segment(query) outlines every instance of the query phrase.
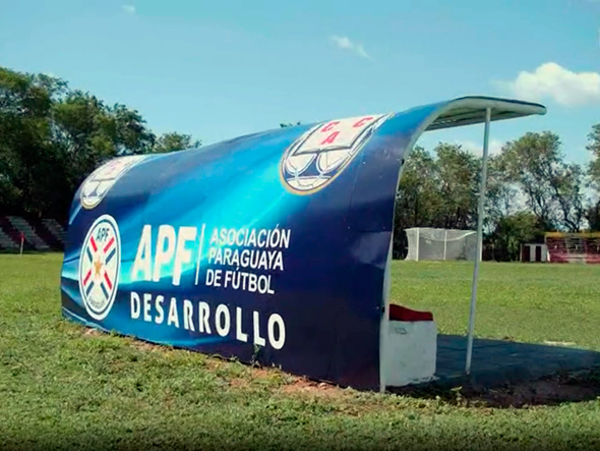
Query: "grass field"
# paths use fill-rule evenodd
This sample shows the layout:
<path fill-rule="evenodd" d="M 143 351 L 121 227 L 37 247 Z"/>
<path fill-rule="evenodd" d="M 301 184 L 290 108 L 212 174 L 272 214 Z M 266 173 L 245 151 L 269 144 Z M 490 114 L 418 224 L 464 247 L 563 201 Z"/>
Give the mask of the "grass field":
<path fill-rule="evenodd" d="M 575 343 L 577 347 L 600 350 L 600 265 L 568 265 L 489 263 L 484 262 L 480 271 L 476 312 L 475 335 L 488 338 L 507 338 L 517 341 L 542 343 L 546 341 L 567 342 Z M 473 265 L 465 262 L 442 263 L 434 262 L 395 262 L 393 276 L 391 299 L 406 306 L 427 309 L 433 312 L 441 333 L 465 334 L 468 321 Z"/>
<path fill-rule="evenodd" d="M 600 400 L 545 406 L 500 409 L 453 399 L 373 394 L 315 385 L 272 369 L 258 369 L 194 353 L 143 344 L 135 340 L 96 333 L 62 319 L 60 314 L 59 275 L 62 255 L 0 256 L 0 450 L 17 449 L 276 449 L 457 449 L 598 449 L 600 445 Z M 482 264 L 476 331 L 480 336 L 539 342 L 548 340 L 573 342 L 582 347 L 600 350 L 600 267 L 500 264 Z M 415 264 L 395 262 L 392 299 L 412 307 L 432 310 L 442 333 L 464 333 L 467 321 L 472 265 L 459 263 Z"/>

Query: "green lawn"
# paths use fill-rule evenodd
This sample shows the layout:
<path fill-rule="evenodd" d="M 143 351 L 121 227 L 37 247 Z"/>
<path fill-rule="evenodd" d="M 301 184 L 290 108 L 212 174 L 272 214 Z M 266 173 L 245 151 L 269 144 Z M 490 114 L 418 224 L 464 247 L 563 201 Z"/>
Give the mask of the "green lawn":
<path fill-rule="evenodd" d="M 144 345 L 131 339 L 94 333 L 61 319 L 59 291 L 60 255 L 14 256 L 0 256 L 0 450 L 17 449 L 243 449 L 484 449 L 598 449 L 600 445 L 600 400 L 553 406 L 499 409 L 436 399 L 366 393 L 330 388 L 316 388 L 276 370 L 261 370 L 184 351 Z M 480 297 L 476 327 L 477 335 L 536 341 L 572 341 L 583 347 L 600 348 L 595 326 L 600 320 L 600 267 L 484 264 L 481 271 Z M 472 266 L 467 264 L 394 263 L 393 299 L 407 306 L 432 309 L 443 333 L 464 333 L 467 318 Z"/>
<path fill-rule="evenodd" d="M 542 343 L 546 341 L 567 342 L 575 343 L 577 347 L 600 350 L 600 265 L 563 265 L 508 263 L 484 263 L 480 267 L 475 329 L 476 336 Z M 410 307 L 432 311 L 440 333 L 465 334 L 467 330 L 473 270 L 473 264 L 464 262 L 395 262 L 394 267 L 391 297 L 392 301 Z"/>

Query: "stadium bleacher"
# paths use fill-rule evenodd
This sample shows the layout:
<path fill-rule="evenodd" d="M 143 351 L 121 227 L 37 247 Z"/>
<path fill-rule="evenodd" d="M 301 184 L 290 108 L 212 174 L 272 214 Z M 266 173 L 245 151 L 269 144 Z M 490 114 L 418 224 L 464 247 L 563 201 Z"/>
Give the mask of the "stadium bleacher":
<path fill-rule="evenodd" d="M 59 222 L 54 219 L 42 219 L 42 223 L 53 236 L 56 240 L 64 246 L 66 238 L 66 233 L 64 229 Z"/>
<path fill-rule="evenodd" d="M 2 230 L 0 230 L 0 249 L 15 250 L 19 249 L 19 244 L 16 242 L 8 235 Z"/>
<path fill-rule="evenodd" d="M 64 249 L 64 246 L 66 233 L 63 226 L 56 220 L 49 218 L 39 220 L 35 219 L 15 216 L 0 217 L 0 251 L 18 251 L 20 248 L 22 235 L 24 241 L 23 246 L 24 250 L 45 251 L 59 251 Z"/>

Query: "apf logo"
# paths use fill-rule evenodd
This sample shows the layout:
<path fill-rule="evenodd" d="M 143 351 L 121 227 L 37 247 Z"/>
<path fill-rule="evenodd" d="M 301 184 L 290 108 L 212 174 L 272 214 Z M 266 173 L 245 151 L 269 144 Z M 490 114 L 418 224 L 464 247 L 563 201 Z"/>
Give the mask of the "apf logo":
<path fill-rule="evenodd" d="M 80 197 L 82 206 L 87 209 L 91 209 L 99 204 L 109 190 L 117 181 L 121 177 L 136 164 L 148 156 L 128 156 L 116 158 L 101 166 L 92 173 L 84 182 L 81 191 Z"/>
<path fill-rule="evenodd" d="M 311 194 L 322 189 L 334 180 L 347 166 L 358 153 L 377 127 L 387 120 L 388 115 L 373 115 L 336 120 L 321 124 L 311 129 L 289 147 L 281 160 L 280 173 L 285 187 L 292 192 L 298 194 Z"/>
<path fill-rule="evenodd" d="M 94 221 L 84 240 L 80 256 L 79 271 L 80 293 L 87 312 L 93 319 L 102 320 L 107 316 L 113 304 L 117 290 L 119 277 L 121 253 L 120 235 L 116 221 L 109 215 L 102 215 Z"/>

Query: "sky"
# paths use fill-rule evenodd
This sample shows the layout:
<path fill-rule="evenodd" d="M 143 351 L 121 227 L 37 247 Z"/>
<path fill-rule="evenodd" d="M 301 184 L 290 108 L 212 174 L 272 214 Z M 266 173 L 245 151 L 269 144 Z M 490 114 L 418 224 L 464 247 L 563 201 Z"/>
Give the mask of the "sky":
<path fill-rule="evenodd" d="M 359 115 L 393 112 L 466 95 L 489 95 L 541 102 L 549 109 L 546 115 L 492 123 L 489 151 L 497 153 L 505 141 L 517 139 L 526 132 L 554 131 L 560 136 L 567 160 L 585 164 L 591 157 L 585 148 L 592 125 L 600 122 L 600 0 L 387 0 L 373 1 L 355 0 L 253 1 L 157 0 L 0 0 L 0 66 L 23 72 L 44 72 L 66 80 L 71 88 L 92 92 L 110 104 L 118 102 L 138 110 L 156 133 L 175 131 L 191 134 L 205 144 L 278 127 L 281 122 L 313 122 Z M 423 134 L 419 144 L 431 149 L 439 140 L 460 143 L 477 154 L 481 152 L 483 124 Z"/>

